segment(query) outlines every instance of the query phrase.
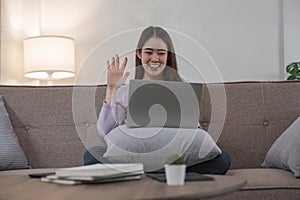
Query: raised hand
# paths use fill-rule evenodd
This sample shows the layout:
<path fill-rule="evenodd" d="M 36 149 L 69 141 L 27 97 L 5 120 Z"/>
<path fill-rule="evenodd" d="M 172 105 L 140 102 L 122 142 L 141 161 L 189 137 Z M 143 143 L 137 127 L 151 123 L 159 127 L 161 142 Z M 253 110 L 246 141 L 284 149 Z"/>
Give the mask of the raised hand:
<path fill-rule="evenodd" d="M 116 90 L 125 82 L 130 73 L 128 72 L 124 73 L 125 68 L 128 60 L 126 56 L 121 66 L 120 65 L 120 60 L 118 55 L 117 55 L 112 58 L 111 62 L 109 61 L 107 61 L 107 85 L 105 101 L 108 104 L 113 104 L 114 102 Z"/>
<path fill-rule="evenodd" d="M 123 62 L 121 66 L 120 65 L 120 59 L 118 55 L 117 55 L 113 57 L 112 58 L 111 62 L 107 60 L 107 87 L 115 90 L 123 84 L 126 80 L 129 75 L 129 71 L 124 74 L 124 72 L 128 59 L 129 58 L 125 57 Z"/>

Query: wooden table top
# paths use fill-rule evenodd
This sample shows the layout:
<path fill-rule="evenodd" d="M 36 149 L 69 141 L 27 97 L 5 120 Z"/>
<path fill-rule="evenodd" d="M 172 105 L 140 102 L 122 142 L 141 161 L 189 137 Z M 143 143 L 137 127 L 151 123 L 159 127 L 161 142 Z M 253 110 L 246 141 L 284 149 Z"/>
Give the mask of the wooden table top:
<path fill-rule="evenodd" d="M 246 180 L 242 180 L 232 176 L 208 175 L 215 178 L 215 181 L 185 182 L 185 186 L 169 186 L 165 183 L 154 180 L 143 175 L 141 179 L 142 180 L 118 182 L 102 184 L 86 184 L 70 186 L 43 182 L 38 179 L 31 178 L 27 175 L 0 175 L 0 200 L 30 200 L 34 199 L 55 200 L 67 199 L 74 200 L 81 199 L 85 200 L 92 199 L 104 199 L 108 200 L 113 199 L 193 199 L 216 196 L 237 190 L 244 186 L 246 184 Z"/>

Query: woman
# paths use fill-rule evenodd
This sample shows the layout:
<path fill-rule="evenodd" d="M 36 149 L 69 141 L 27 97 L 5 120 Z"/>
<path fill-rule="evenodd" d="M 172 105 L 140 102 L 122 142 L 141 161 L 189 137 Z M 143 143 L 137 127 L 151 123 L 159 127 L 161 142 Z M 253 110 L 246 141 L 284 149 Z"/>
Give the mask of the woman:
<path fill-rule="evenodd" d="M 138 42 L 136 50 L 136 59 L 135 63 L 136 67 L 135 75 L 135 79 L 152 80 L 179 81 L 183 81 L 177 71 L 177 66 L 176 57 L 172 41 L 168 33 L 163 28 L 150 26 L 143 31 Z M 129 74 L 129 72 L 124 73 L 128 59 L 125 57 L 120 67 L 120 60 L 117 54 L 111 61 L 107 61 L 107 85 L 106 96 L 98 120 L 97 126 L 99 133 L 104 136 L 116 127 L 124 123 L 128 102 L 128 85 L 123 85 Z M 222 154 L 209 161 L 191 166 L 187 168 L 187 171 L 210 174 L 225 174 L 230 166 L 230 157 L 224 150 Z M 84 156 L 85 164 L 91 164 L 99 162 L 110 162 L 101 157 L 105 153 L 105 149 L 95 147 L 86 152 Z M 96 160 L 91 154 L 99 156 Z M 89 151 L 94 153 L 89 153 Z M 201 128 L 200 123 L 199 126 Z"/>

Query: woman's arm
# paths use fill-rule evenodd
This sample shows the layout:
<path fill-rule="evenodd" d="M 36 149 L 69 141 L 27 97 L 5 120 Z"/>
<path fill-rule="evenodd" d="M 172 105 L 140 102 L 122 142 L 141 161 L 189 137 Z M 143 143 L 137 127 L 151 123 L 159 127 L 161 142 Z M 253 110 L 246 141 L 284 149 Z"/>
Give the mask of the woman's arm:
<path fill-rule="evenodd" d="M 126 114 L 126 110 L 127 106 L 126 101 L 124 103 L 124 95 L 129 91 L 119 90 L 121 86 L 126 80 L 129 75 L 129 71 L 124 74 L 124 72 L 127 62 L 126 56 L 121 66 L 119 64 L 119 56 L 117 55 L 112 58 L 111 62 L 107 61 L 107 84 L 105 100 L 101 109 L 98 120 L 97 124 L 97 128 L 100 135 L 104 136 L 108 133 L 114 128 L 120 125 L 124 121 Z"/>
<path fill-rule="evenodd" d="M 128 101 L 128 85 L 123 85 L 117 90 L 115 99 L 113 105 L 105 103 L 106 102 L 103 103 L 99 116 L 97 124 L 97 128 L 100 135 L 103 137 L 111 131 L 111 130 L 120 125 L 123 124 L 124 120 L 126 116 Z"/>

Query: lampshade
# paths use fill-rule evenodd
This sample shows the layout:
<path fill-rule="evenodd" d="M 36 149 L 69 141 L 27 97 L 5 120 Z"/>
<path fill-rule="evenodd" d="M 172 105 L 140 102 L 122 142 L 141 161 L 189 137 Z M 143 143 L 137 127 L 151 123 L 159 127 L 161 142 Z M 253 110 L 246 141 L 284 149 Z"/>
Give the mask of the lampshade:
<path fill-rule="evenodd" d="M 74 41 L 72 38 L 60 36 L 39 36 L 35 37 L 29 37 L 24 40 L 24 76 L 28 78 L 51 80 L 74 77 L 75 75 L 75 58 Z"/>

